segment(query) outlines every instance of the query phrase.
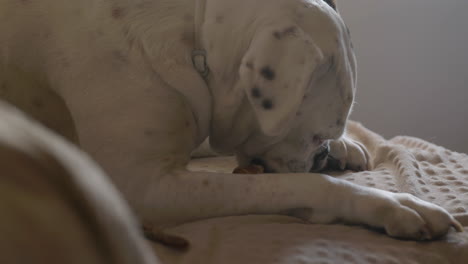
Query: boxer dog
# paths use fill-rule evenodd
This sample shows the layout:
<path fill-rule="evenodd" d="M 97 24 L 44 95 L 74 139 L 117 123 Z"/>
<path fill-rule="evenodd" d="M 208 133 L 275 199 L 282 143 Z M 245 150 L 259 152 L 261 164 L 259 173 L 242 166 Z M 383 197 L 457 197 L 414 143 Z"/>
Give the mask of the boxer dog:
<path fill-rule="evenodd" d="M 366 148 L 345 136 L 345 129 L 356 91 L 356 62 L 349 33 L 332 0 L 90 0 L 73 1 L 53 0 L 1 0 L 0 5 L 0 81 L 2 98 L 62 135 L 75 142 L 103 167 L 141 220 L 154 225 L 175 224 L 212 217 L 252 214 L 273 214 L 302 211 L 301 217 L 312 223 L 328 223 L 338 220 L 381 228 L 390 236 L 417 240 L 434 239 L 447 233 L 452 225 L 461 231 L 460 225 L 445 209 L 407 194 L 401 194 L 360 186 L 319 173 L 311 173 L 323 168 L 328 153 L 337 160 L 341 168 L 366 169 L 369 159 Z M 188 171 L 186 167 L 192 151 L 209 136 L 212 148 L 221 153 L 235 153 L 240 165 L 255 163 L 262 165 L 267 173 L 255 175 L 244 174 L 240 175 Z"/>

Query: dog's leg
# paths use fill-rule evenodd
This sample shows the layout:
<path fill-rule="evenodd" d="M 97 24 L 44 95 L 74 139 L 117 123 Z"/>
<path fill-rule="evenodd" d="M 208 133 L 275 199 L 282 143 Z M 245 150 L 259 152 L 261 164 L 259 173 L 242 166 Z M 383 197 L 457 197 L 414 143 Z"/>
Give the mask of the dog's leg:
<path fill-rule="evenodd" d="M 427 239 L 436 237 L 445 233 L 452 224 L 458 226 L 455 220 L 442 209 L 434 205 L 405 194 L 396 194 L 370 188 L 362 187 L 321 174 L 285 174 L 233 175 L 228 174 L 193 172 L 180 171 L 170 173 L 150 186 L 139 185 L 140 193 L 134 202 L 142 217 L 165 223 L 178 223 L 211 217 L 234 215 L 255 214 L 274 214 L 297 208 L 304 208 L 312 210 L 308 220 L 314 223 L 329 223 L 338 219 L 348 222 L 365 224 L 385 229 L 388 234 L 397 237 L 420 239 Z"/>
<path fill-rule="evenodd" d="M 217 173 L 191 172 L 184 170 L 192 151 L 200 140 L 196 135 L 198 130 L 194 115 L 186 100 L 177 92 L 164 84 L 145 77 L 144 69 L 138 69 L 129 77 L 123 73 L 106 78 L 106 82 L 99 81 L 86 83 L 69 82 L 80 86 L 75 89 L 64 89 L 67 103 L 74 118 L 81 144 L 98 162 L 108 172 L 142 221 L 155 225 L 164 224 L 174 224 L 212 217 L 251 214 L 274 214 L 297 208 L 305 208 L 314 210 L 309 220 L 313 222 L 327 223 L 337 219 L 384 228 L 392 236 L 420 239 L 432 238 L 446 233 L 455 220 L 442 208 L 407 195 L 397 194 L 359 186 L 320 174 L 280 174 L 236 175 Z M 92 87 L 83 92 L 79 87 Z"/>
<path fill-rule="evenodd" d="M 370 169 L 371 165 L 370 156 L 365 146 L 360 142 L 349 137 L 345 134 L 340 138 L 336 140 L 332 140 L 330 143 L 329 162 L 331 168 L 343 170 L 348 169 L 355 171 L 361 171 Z"/>
<path fill-rule="evenodd" d="M 383 228 L 392 236 L 419 239 L 433 238 L 445 233 L 455 221 L 446 211 L 441 208 L 408 195 L 392 193 L 359 186 L 320 174 L 278 174 L 236 175 L 217 173 L 191 172 L 184 169 L 193 145 L 194 122 L 182 103 L 173 100 L 167 96 L 165 107 L 141 103 L 125 109 L 125 113 L 140 120 L 130 120 L 124 115 L 113 115 L 112 124 L 104 121 L 93 123 L 93 134 L 101 135 L 97 141 L 84 134 L 81 142 L 88 143 L 84 147 L 90 150 L 110 174 L 142 220 L 155 225 L 174 224 L 212 217 L 252 214 L 274 214 L 297 208 L 305 208 L 313 210 L 310 221 L 317 223 L 327 223 L 339 219 L 349 222 L 360 223 Z M 158 114 L 158 123 L 152 123 L 153 118 L 147 112 Z M 107 109 L 112 112 L 117 110 L 115 105 Z M 102 117 L 108 115 L 101 112 Z M 84 120 L 78 120 L 83 125 Z"/>

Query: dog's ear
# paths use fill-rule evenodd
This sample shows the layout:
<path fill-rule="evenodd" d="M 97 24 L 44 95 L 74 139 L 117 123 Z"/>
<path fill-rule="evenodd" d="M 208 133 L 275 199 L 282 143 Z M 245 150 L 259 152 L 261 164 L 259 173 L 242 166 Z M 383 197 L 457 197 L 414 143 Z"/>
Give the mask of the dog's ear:
<path fill-rule="evenodd" d="M 291 120 L 293 120 L 301 104 L 314 72 L 323 59 L 322 53 L 309 37 L 297 26 L 291 26 L 279 28 L 273 26 L 256 33 L 242 61 L 240 68 L 240 75 L 241 83 L 253 108 L 263 133 L 269 136 L 279 135 L 288 128 Z"/>

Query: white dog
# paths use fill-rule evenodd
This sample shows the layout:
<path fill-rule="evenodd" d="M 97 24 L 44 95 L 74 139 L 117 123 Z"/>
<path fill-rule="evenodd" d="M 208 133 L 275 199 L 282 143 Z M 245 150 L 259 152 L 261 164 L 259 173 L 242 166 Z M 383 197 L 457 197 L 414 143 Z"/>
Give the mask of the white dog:
<path fill-rule="evenodd" d="M 73 1 L 53 0 L 1 0 L 0 5 L 0 80 L 3 98 L 70 139 L 75 140 L 106 170 L 142 221 L 158 225 L 172 224 L 212 217 L 249 214 L 272 214 L 307 209 L 309 213 L 301 216 L 314 223 L 329 223 L 337 219 L 382 228 L 391 236 L 414 239 L 431 239 L 446 234 L 451 226 L 461 227 L 444 209 L 407 194 L 398 194 L 359 186 L 321 174 L 308 173 L 323 167 L 329 143 L 332 156 L 339 160 L 342 167 L 365 169 L 367 165 L 366 149 L 342 135 L 354 98 L 356 83 L 356 64 L 349 33 L 331 1 L 311 0 L 90 0 Z M 185 167 L 193 150 L 209 136 L 214 149 L 219 152 L 236 154 L 240 164 L 259 163 L 272 173 L 255 175 L 235 175 L 187 171 Z"/>

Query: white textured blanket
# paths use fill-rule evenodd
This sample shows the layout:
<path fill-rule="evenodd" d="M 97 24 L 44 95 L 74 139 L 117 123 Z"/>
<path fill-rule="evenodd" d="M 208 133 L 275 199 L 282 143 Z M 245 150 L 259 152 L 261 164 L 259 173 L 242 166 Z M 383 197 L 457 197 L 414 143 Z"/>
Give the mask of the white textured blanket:
<path fill-rule="evenodd" d="M 432 264 L 455 263 L 464 264 L 468 263 L 468 229 L 463 233 L 451 232 L 448 236 L 438 241 L 430 242 L 417 242 L 392 239 L 383 234 L 358 226 L 306 224 L 299 220 L 291 217 L 271 215 L 264 216 L 252 215 L 209 219 L 172 228 L 170 232 L 188 238 L 191 243 L 191 249 L 183 253 L 154 244 L 155 251 L 163 264 L 179 263 L 217 263 L 221 264 L 238 263 L 344 263 L 389 263 L 411 263 Z M 468 155 L 457 153 L 416 138 L 402 136 L 387 140 L 356 123 L 350 123 L 348 129 L 350 135 L 367 146 L 372 157 L 372 170 L 356 173 L 347 171 L 332 174 L 335 176 L 359 184 L 396 192 L 408 192 L 425 200 L 438 204 L 457 216 L 457 218 L 464 226 L 468 226 Z M 190 165 L 190 169 L 210 171 L 230 172 L 235 165 L 232 158 L 195 159 Z"/>

